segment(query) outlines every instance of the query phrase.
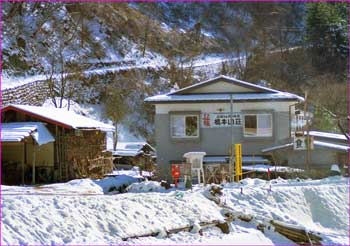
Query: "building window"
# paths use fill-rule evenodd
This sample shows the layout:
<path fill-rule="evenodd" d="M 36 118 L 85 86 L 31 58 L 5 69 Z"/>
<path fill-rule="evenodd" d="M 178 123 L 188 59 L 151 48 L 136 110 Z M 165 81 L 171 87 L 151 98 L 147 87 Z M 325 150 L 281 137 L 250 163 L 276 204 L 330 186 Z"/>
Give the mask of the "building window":
<path fill-rule="evenodd" d="M 270 114 L 246 114 L 244 117 L 244 136 L 247 137 L 271 137 L 272 135 L 272 115 Z"/>
<path fill-rule="evenodd" d="M 199 135 L 199 117 L 196 115 L 171 115 L 171 136 L 174 138 L 197 138 Z"/>

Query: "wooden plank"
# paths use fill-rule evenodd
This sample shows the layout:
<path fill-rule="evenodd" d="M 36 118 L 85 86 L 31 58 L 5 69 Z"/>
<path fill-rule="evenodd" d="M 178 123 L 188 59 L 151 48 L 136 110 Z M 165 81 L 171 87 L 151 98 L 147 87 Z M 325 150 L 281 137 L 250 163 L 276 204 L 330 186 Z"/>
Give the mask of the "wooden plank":
<path fill-rule="evenodd" d="M 271 220 L 270 223 L 275 227 L 275 231 L 276 231 L 290 239 L 295 242 L 300 243 L 312 243 L 321 244 L 322 238 L 318 235 L 312 232 L 307 232 L 304 228 L 298 227 L 294 225 L 289 225 L 285 223 L 274 220 Z"/>
<path fill-rule="evenodd" d="M 320 236 L 313 232 L 307 232 L 304 228 L 293 225 L 286 224 L 286 223 L 274 220 L 270 220 L 269 224 L 275 227 L 275 231 L 288 238 L 294 242 L 300 244 L 306 244 L 304 243 L 310 244 L 314 243 L 320 245 L 322 240 L 321 236 Z M 211 194 L 206 196 L 209 200 L 211 200 L 217 203 L 221 207 L 226 210 L 224 215 L 228 218 L 232 218 L 231 222 L 235 218 L 239 219 L 248 223 L 254 219 L 254 216 L 250 215 L 242 214 L 235 214 L 235 211 L 231 208 L 221 203 L 220 202 L 220 193 Z M 264 232 L 264 228 L 269 225 L 267 225 L 260 223 L 256 228 Z M 214 187 L 211 189 L 214 190 Z"/>
<path fill-rule="evenodd" d="M 216 220 L 209 222 L 200 222 L 199 225 L 203 228 L 214 227 L 218 227 L 223 233 L 228 234 L 229 232 L 229 224 L 232 220 L 233 219 L 228 219 L 223 222 Z M 194 226 L 192 225 L 187 225 L 189 226 L 184 226 L 167 230 L 166 232 L 167 236 L 173 234 L 181 232 L 188 232 L 192 230 Z M 159 235 L 159 231 L 155 232 L 151 232 L 145 233 L 143 234 L 135 235 L 127 237 L 122 238 L 123 241 L 126 241 L 130 239 L 144 237 L 155 237 Z"/>

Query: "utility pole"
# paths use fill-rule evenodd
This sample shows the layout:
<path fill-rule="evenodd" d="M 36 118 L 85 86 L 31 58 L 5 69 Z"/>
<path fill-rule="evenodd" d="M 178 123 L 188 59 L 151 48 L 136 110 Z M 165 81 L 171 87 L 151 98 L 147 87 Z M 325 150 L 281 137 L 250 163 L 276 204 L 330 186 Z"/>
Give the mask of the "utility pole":
<path fill-rule="evenodd" d="M 307 151 L 305 163 L 306 167 L 306 171 L 309 172 L 310 158 L 310 144 L 309 127 L 309 116 L 307 112 L 308 110 L 308 93 L 309 92 L 305 91 L 305 95 L 304 110 L 304 120 L 306 120 L 306 130 L 307 134 L 306 135 L 307 143 L 306 145 Z M 304 134 L 305 136 L 305 133 Z"/>
<path fill-rule="evenodd" d="M 235 168 L 234 161 L 234 134 L 233 117 L 233 96 L 234 95 L 230 94 L 230 110 L 231 128 L 231 140 L 230 153 L 230 158 L 231 164 L 230 162 L 231 168 L 231 180 L 234 181 L 234 172 Z"/>

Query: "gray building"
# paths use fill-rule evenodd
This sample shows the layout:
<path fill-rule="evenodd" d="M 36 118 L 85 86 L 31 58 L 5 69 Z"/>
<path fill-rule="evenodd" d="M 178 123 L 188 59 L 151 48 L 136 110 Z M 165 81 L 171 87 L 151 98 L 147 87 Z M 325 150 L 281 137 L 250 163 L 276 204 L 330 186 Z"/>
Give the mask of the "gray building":
<path fill-rule="evenodd" d="M 294 143 L 291 139 L 289 143 L 273 146 L 260 150 L 265 154 L 272 154 L 277 162 L 281 164 L 285 164 L 289 166 L 300 168 L 305 168 L 308 159 L 309 164 L 309 168 L 322 170 L 323 169 L 330 169 L 331 165 L 336 164 L 341 168 L 347 168 L 347 155 L 350 149 L 348 140 L 344 135 L 317 131 L 311 131 L 308 133 L 312 141 L 312 147 L 308 154 L 306 150 L 295 150 Z M 304 132 L 304 135 L 307 135 L 307 132 Z"/>
<path fill-rule="evenodd" d="M 192 151 L 203 151 L 207 153 L 203 161 L 208 161 L 214 157 L 225 159 L 229 154 L 229 148 L 232 143 L 242 143 L 242 152 L 245 158 L 263 155 L 261 150 L 272 146 L 284 144 L 290 142 L 290 115 L 294 113 L 294 104 L 303 101 L 302 97 L 293 94 L 272 89 L 224 76 L 220 76 L 167 94 L 145 98 L 145 102 L 154 104 L 156 113 L 155 118 L 155 131 L 157 155 L 157 163 L 163 178 L 170 178 L 170 163 L 181 163 L 184 153 Z"/>

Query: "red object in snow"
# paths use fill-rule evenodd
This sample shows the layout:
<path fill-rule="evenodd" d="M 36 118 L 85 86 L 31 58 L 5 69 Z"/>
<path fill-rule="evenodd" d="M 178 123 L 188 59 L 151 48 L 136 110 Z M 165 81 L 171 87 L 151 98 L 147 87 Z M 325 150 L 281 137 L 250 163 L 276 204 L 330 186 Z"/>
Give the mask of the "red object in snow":
<path fill-rule="evenodd" d="M 271 173 L 270 168 L 268 168 L 267 173 L 268 180 L 270 180 L 270 177 Z"/>
<path fill-rule="evenodd" d="M 178 164 L 172 164 L 171 170 L 171 174 L 174 180 L 175 186 L 176 188 L 177 186 L 178 180 L 180 177 L 180 165 Z"/>
<path fill-rule="evenodd" d="M 178 164 L 172 164 L 172 171 L 171 169 L 172 177 L 175 178 L 179 178 L 180 176 L 180 165 Z"/>

